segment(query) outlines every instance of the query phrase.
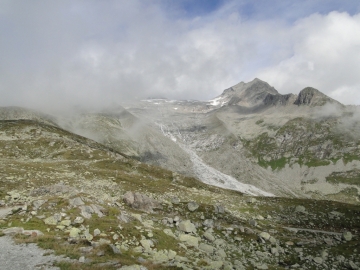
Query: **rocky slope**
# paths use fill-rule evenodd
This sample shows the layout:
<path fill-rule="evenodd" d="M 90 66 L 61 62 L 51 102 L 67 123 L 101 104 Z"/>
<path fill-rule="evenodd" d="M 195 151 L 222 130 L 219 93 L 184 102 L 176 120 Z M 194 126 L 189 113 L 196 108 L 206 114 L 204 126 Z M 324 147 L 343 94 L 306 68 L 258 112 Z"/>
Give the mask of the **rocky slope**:
<path fill-rule="evenodd" d="M 357 205 L 328 201 L 274 197 L 253 197 L 234 191 L 204 184 L 196 179 L 153 166 L 142 163 L 108 147 L 55 126 L 32 120 L 1 120 L 0 125 L 0 235 L 13 235 L 16 241 L 22 243 L 35 242 L 42 248 L 54 250 L 56 255 L 62 255 L 68 259 L 56 261 L 55 266 L 61 269 L 286 269 L 291 268 L 314 269 L 359 269 L 360 263 L 359 248 L 360 213 Z M 211 143 L 200 147 L 212 147 Z"/>
<path fill-rule="evenodd" d="M 72 132 L 92 139 L 139 161 L 169 169 L 185 175 L 195 177 L 206 183 L 253 194 L 327 199 L 360 204 L 360 186 L 359 182 L 360 168 L 359 137 L 360 133 L 359 108 L 352 106 L 345 106 L 310 87 L 305 88 L 297 95 L 282 95 L 267 83 L 257 79 L 247 83 L 242 82 L 223 91 L 221 95 L 210 101 L 178 101 L 161 99 L 145 100 L 106 110 L 101 112 L 84 112 L 52 117 L 19 108 L 3 108 L 0 112 L 0 119 L 32 119 L 56 126 L 60 126 Z"/>

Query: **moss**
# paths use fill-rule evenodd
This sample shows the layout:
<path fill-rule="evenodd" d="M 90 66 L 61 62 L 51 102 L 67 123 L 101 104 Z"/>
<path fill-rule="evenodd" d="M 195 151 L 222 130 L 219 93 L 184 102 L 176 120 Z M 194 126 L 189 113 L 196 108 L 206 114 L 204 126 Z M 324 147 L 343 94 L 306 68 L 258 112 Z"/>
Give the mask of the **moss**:
<path fill-rule="evenodd" d="M 337 184 L 341 183 L 345 184 L 354 185 L 360 186 L 360 171 L 358 170 L 350 170 L 352 171 L 340 172 L 334 172 L 330 174 L 330 175 L 326 177 L 326 181 L 333 184 Z"/>

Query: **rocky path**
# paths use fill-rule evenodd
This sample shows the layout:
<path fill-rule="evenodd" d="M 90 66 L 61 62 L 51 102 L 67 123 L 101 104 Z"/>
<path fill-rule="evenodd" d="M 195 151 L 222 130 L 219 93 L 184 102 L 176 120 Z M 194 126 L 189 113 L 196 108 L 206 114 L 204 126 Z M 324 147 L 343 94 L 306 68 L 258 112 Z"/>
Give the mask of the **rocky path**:
<path fill-rule="evenodd" d="M 28 270 L 39 269 L 54 270 L 61 269 L 52 265 L 57 260 L 63 260 L 63 258 L 56 256 L 52 254 L 44 256 L 48 251 L 41 249 L 34 244 L 15 244 L 10 236 L 4 236 L 0 238 L 0 270 Z"/>
<path fill-rule="evenodd" d="M 0 208 L 0 219 L 4 218 L 5 217 L 11 213 L 13 208 L 14 207 L 4 207 Z"/>

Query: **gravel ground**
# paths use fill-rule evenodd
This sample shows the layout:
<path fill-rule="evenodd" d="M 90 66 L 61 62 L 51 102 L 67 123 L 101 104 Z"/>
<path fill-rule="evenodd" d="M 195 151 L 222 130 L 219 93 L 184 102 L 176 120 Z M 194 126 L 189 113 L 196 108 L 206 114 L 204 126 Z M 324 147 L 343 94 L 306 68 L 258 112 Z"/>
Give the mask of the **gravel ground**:
<path fill-rule="evenodd" d="M 60 269 L 57 267 L 52 266 L 54 261 L 67 260 L 62 257 L 56 256 L 52 254 L 44 256 L 45 253 L 49 254 L 49 251 L 41 249 L 34 244 L 15 244 L 11 237 L 7 236 L 2 236 L 4 237 L 0 237 L 0 270 L 31 270 L 35 269 L 50 270 Z"/>

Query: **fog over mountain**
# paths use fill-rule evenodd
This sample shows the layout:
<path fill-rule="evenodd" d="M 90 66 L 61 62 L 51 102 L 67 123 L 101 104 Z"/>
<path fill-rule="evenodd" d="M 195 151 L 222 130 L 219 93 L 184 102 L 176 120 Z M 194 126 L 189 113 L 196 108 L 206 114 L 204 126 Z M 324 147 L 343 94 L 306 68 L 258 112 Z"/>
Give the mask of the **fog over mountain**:
<path fill-rule="evenodd" d="M 0 106 L 23 106 L 47 111 L 72 108 L 101 108 L 119 104 L 126 100 L 153 97 L 165 97 L 171 99 L 186 99 L 209 100 L 218 95 L 225 89 L 241 81 L 249 81 L 256 77 L 260 78 L 276 88 L 281 94 L 296 93 L 308 86 L 314 87 L 344 104 L 360 104 L 360 79 L 358 75 L 360 68 L 360 29 L 359 1 L 327 1 L 326 5 L 321 1 L 302 1 L 298 3 L 279 1 L 233 1 L 229 0 L 207 1 L 144 1 L 63 1 L 59 2 L 37 1 L 0 1 L 1 28 L 0 53 Z"/>

